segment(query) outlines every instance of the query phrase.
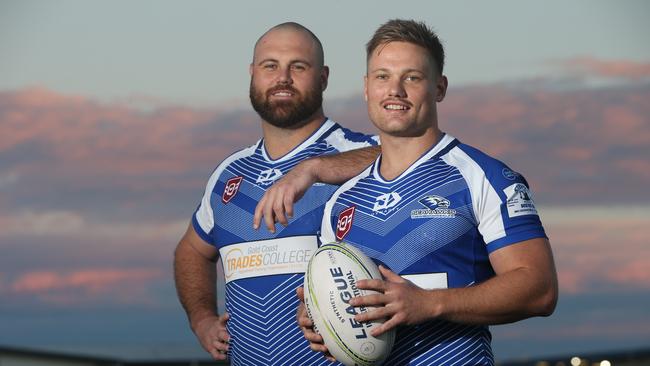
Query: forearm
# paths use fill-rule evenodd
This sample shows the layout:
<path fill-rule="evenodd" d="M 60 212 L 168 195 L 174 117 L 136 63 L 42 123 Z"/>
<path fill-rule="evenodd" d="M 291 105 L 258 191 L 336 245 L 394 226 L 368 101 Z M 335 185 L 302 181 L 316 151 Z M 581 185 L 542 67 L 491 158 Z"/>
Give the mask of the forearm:
<path fill-rule="evenodd" d="M 532 269 L 521 268 L 497 276 L 476 286 L 464 288 L 437 290 L 430 292 L 433 316 L 455 322 L 469 324 L 491 325 L 509 323 L 535 316 L 549 316 L 553 311 L 557 297 L 557 288 L 553 281 L 541 276 Z"/>
<path fill-rule="evenodd" d="M 315 181 L 333 184 L 341 184 L 359 174 L 366 168 L 376 159 L 380 152 L 380 146 L 374 146 L 352 150 L 338 154 L 322 156 L 307 160 L 307 164 L 311 164 L 310 169 Z"/>
<path fill-rule="evenodd" d="M 197 324 L 203 319 L 216 315 L 216 270 L 214 262 L 202 256 L 189 245 L 179 245 L 175 252 L 174 265 L 174 270 L 175 282 L 178 295 L 180 301 L 187 314 L 192 329 L 195 329 Z"/>

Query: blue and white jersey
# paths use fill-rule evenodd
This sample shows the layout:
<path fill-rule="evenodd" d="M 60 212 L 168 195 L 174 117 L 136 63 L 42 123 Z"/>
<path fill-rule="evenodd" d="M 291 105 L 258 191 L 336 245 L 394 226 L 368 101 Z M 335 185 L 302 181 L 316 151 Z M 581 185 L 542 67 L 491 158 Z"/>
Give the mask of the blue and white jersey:
<path fill-rule="evenodd" d="M 252 225 L 255 206 L 273 183 L 305 158 L 344 151 L 378 144 L 372 137 L 351 131 L 327 119 L 320 128 L 301 144 L 284 156 L 276 160 L 271 160 L 264 147 L 263 140 L 228 157 L 214 171 L 208 182 L 205 193 L 192 221 L 195 230 L 201 238 L 219 249 L 226 283 L 225 306 L 231 317 L 227 325 L 231 338 L 229 357 L 232 365 L 329 365 L 322 354 L 311 351 L 296 322 L 295 317 L 298 301 L 294 290 L 301 286 L 308 261 L 317 248 L 317 238 L 326 201 L 338 186 L 317 184 L 308 190 L 302 199 L 294 205 L 294 216 L 287 227 L 277 225 L 275 235 L 265 229 L 253 230 Z"/>
<path fill-rule="evenodd" d="M 528 185 L 523 177 L 498 161 L 448 135 L 444 135 L 442 139 L 398 177 L 392 180 L 385 180 L 380 173 L 381 156 L 366 170 L 340 187 L 326 204 L 321 236 L 321 242 L 344 241 L 354 245 L 375 260 L 423 288 L 462 288 L 480 283 L 495 275 L 488 258 L 489 253 L 508 245 L 532 238 L 545 237 L 545 233 L 532 200 Z M 404 326 L 397 329 L 395 345 L 387 361 L 387 365 L 494 365 L 491 347 L 491 335 L 487 326 L 474 326 L 435 320 L 415 326 Z"/>

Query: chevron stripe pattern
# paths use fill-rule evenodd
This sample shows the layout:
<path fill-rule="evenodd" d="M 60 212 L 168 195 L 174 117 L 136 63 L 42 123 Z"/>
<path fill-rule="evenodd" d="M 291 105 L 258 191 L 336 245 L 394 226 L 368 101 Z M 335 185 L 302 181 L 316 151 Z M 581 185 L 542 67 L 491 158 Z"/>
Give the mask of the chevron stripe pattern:
<path fill-rule="evenodd" d="M 237 281 L 230 282 L 226 287 L 226 307 L 231 316 L 228 326 L 231 337 L 230 357 L 232 365 L 332 365 L 319 353 L 311 351 L 298 326 L 295 319 L 295 310 L 298 306 L 298 301 L 295 295 L 295 288 L 302 286 L 304 276 L 300 274 L 294 274 L 274 289 L 263 296 L 256 295 L 242 286 L 238 285 Z"/>
<path fill-rule="evenodd" d="M 440 145 L 433 148 L 398 177 L 390 181 L 385 180 L 379 172 L 380 160 L 349 184 L 342 186 L 327 205 L 331 228 L 323 228 L 323 233 L 334 233 L 340 213 L 352 206 L 356 208 L 350 229 L 343 240 L 356 246 L 372 258 L 402 275 L 416 274 L 421 276 L 445 274 L 447 281 L 446 287 L 464 287 L 483 281 L 493 274 L 487 255 L 486 246 L 477 228 L 478 222 L 473 210 L 470 184 L 458 168 L 447 163 L 441 157 L 456 145 L 453 138 L 447 137 Z M 436 320 L 414 326 L 403 326 L 398 329 L 394 347 L 385 365 L 494 365 L 491 347 L 491 335 L 487 326 L 473 326 Z M 435 197 L 446 204 L 441 208 L 419 202 L 428 197 Z M 320 240 L 332 240 L 325 234 Z"/>
<path fill-rule="evenodd" d="M 278 259 L 287 247 L 281 239 L 304 236 L 314 237 L 320 228 L 324 204 L 337 187 L 330 185 L 314 185 L 294 207 L 294 217 L 286 228 L 278 224 L 275 234 L 263 228 L 253 231 L 252 225 L 255 206 L 270 186 L 301 161 L 310 157 L 378 144 L 372 137 L 345 129 L 331 120 L 326 120 L 320 128 L 298 146 L 284 156 L 274 160 L 269 157 L 264 147 L 263 140 L 230 156 L 216 168 L 206 188 L 205 194 L 197 211 L 195 229 L 200 236 L 220 250 L 243 243 L 260 242 L 275 243 L 281 247 L 272 249 Z M 304 273 L 287 272 L 278 274 L 264 271 L 264 266 L 272 267 L 268 261 L 251 277 L 232 280 L 226 283 L 225 306 L 231 316 L 227 326 L 231 336 L 230 361 L 232 365 L 258 366 L 267 365 L 333 365 L 319 353 L 311 351 L 296 322 L 295 317 L 298 302 L 294 290 L 303 284 Z M 240 184 L 231 193 L 226 203 L 223 199 L 227 181 L 239 178 Z M 241 252 L 242 257 L 253 254 Z"/>

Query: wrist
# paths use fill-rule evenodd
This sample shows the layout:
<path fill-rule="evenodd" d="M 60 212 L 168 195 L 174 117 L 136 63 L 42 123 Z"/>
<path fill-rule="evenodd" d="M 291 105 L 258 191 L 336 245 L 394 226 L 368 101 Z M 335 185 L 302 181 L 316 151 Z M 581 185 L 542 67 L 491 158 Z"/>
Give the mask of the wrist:
<path fill-rule="evenodd" d="M 206 311 L 197 312 L 197 313 L 191 315 L 190 318 L 190 325 L 191 329 L 195 334 L 203 322 L 208 319 L 218 317 L 218 314 L 214 311 L 210 311 L 206 310 Z"/>
<path fill-rule="evenodd" d="M 323 164 L 323 160 L 322 157 L 318 156 L 304 160 L 301 164 L 303 168 L 303 174 L 310 179 L 312 183 L 319 182 L 323 182 L 323 175 L 321 174 L 324 169 L 322 168 Z"/>

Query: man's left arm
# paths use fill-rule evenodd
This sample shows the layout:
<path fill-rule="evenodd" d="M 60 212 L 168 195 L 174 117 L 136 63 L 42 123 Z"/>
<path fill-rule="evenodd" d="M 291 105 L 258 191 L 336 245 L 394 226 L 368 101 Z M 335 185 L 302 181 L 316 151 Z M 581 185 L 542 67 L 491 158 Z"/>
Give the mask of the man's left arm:
<path fill-rule="evenodd" d="M 268 189 L 258 203 L 255 209 L 253 221 L 253 228 L 258 229 L 264 220 L 264 224 L 270 232 L 274 233 L 276 221 L 285 226 L 293 215 L 293 204 L 298 201 L 313 183 L 320 182 L 331 184 L 340 184 L 352 178 L 363 171 L 376 159 L 380 152 L 380 146 L 371 146 L 329 155 L 324 155 L 307 159 L 301 162 Z"/>
<path fill-rule="evenodd" d="M 434 290 L 426 290 L 418 287 L 385 268 L 380 268 L 386 280 L 363 280 L 358 283 L 359 288 L 378 290 L 381 293 L 352 299 L 350 305 L 381 306 L 373 311 L 355 316 L 357 321 L 365 321 L 384 318 L 388 319 L 381 327 L 372 332 L 376 336 L 400 324 L 415 324 L 434 319 L 443 319 L 454 322 L 467 324 L 490 325 L 508 323 L 535 316 L 548 316 L 554 311 L 558 296 L 557 278 L 550 244 L 546 238 L 535 238 L 506 246 L 491 253 L 489 259 L 497 275 L 486 281 L 472 287 Z"/>

